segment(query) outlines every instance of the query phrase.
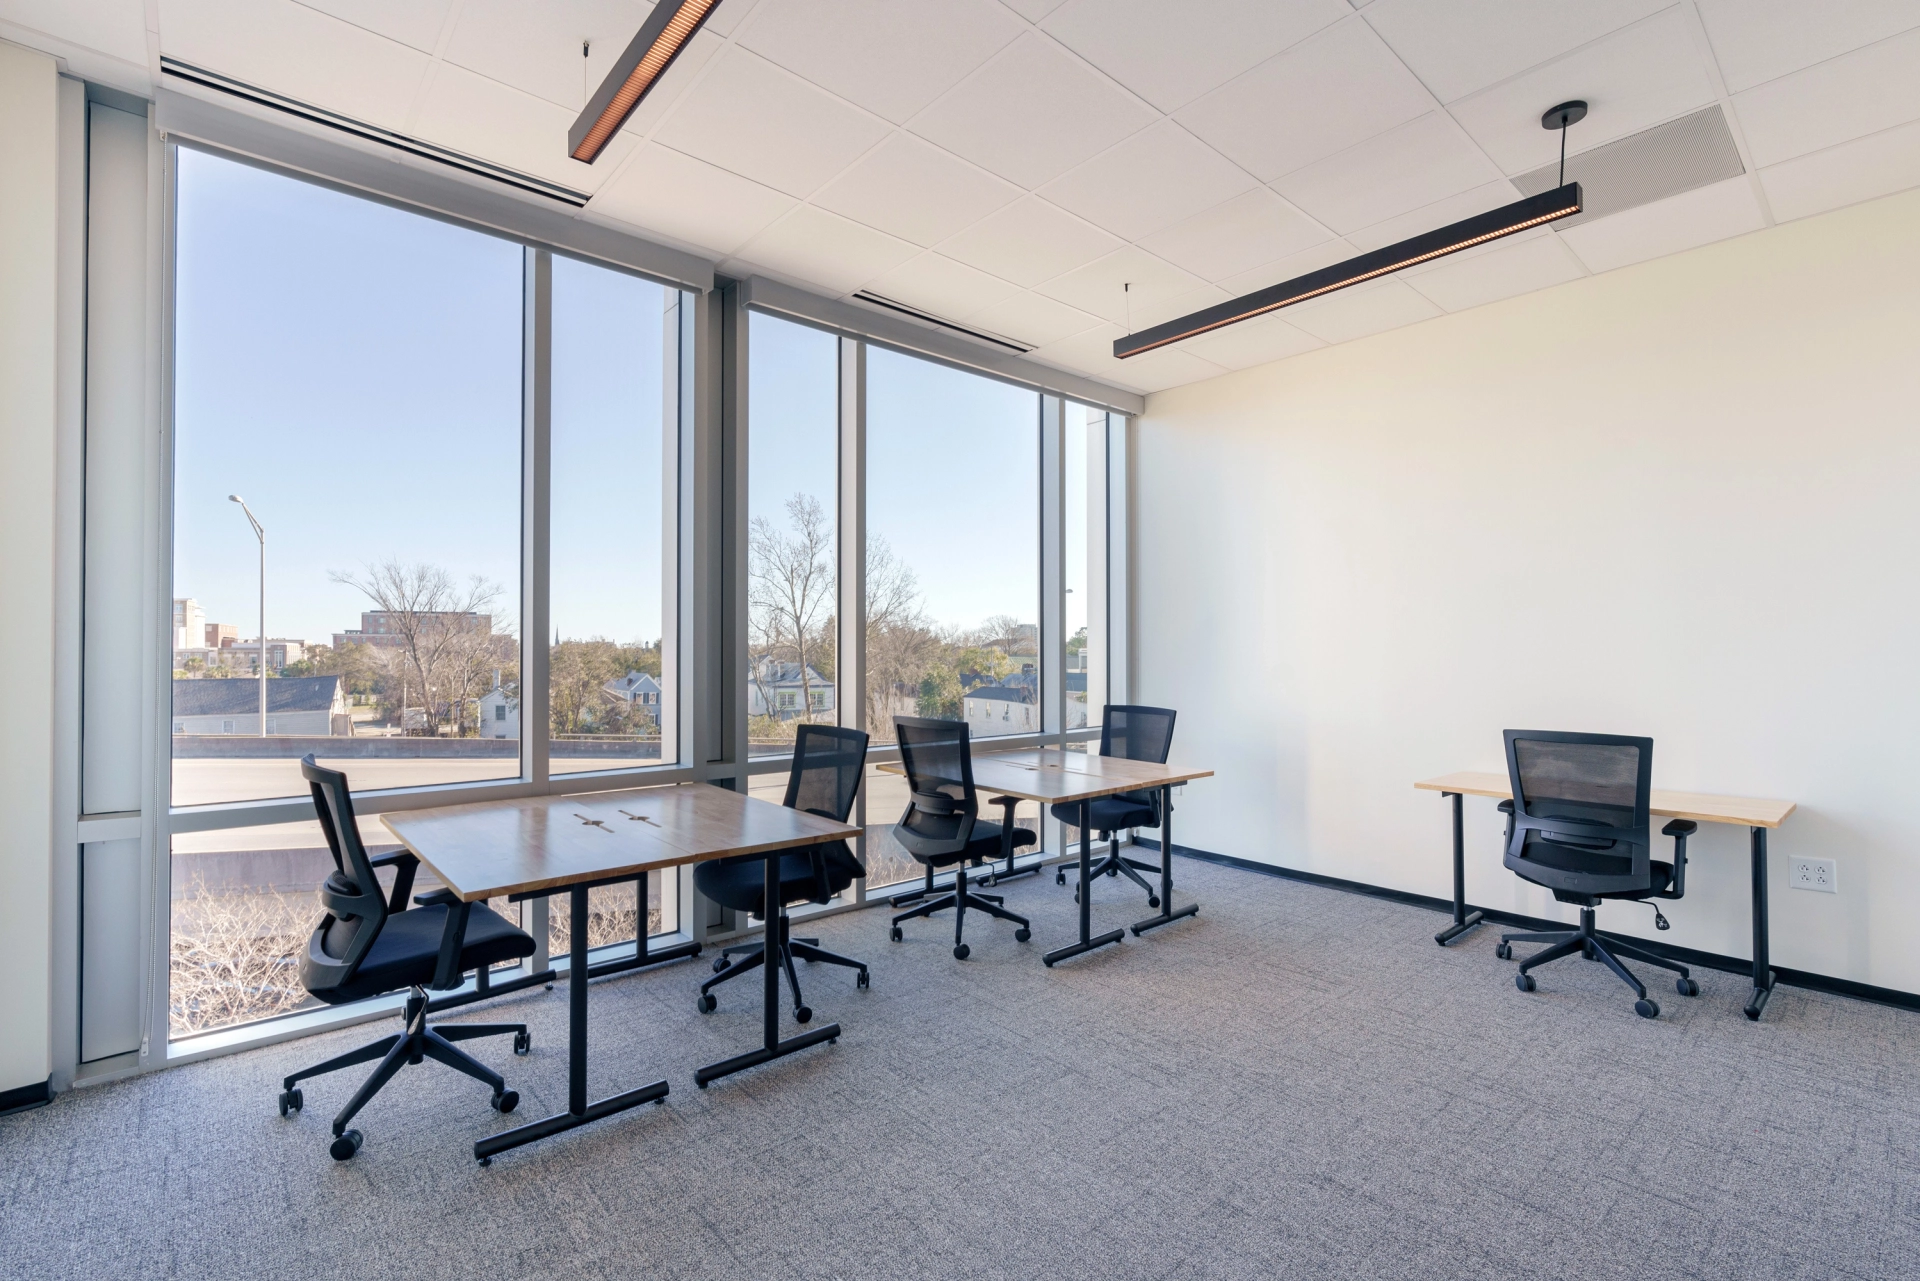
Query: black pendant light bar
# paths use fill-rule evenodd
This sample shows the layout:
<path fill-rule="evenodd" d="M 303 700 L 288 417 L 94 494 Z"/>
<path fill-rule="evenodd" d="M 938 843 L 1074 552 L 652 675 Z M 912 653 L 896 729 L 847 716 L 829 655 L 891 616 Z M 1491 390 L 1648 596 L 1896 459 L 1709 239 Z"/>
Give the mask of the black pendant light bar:
<path fill-rule="evenodd" d="M 1113 345 L 1113 356 L 1122 359 L 1152 350 L 1515 233 L 1582 212 L 1581 186 L 1575 182 L 1289 280 L 1117 339 Z"/>

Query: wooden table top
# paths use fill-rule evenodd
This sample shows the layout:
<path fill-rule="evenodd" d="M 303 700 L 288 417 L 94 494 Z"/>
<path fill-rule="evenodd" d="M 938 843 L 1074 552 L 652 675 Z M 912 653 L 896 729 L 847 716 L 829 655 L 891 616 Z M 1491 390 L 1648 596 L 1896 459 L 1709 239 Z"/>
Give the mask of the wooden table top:
<path fill-rule="evenodd" d="M 624 791 L 500 800 L 383 814 L 384 825 L 463 901 L 477 901 L 504 895 L 536 893 L 582 883 L 636 876 L 652 870 L 740 854 L 759 853 L 857 837 L 862 829 L 704 783 L 692 783 Z"/>
<path fill-rule="evenodd" d="M 1052 749 L 976 754 L 971 761 L 977 790 L 1044 803 L 1067 803 L 1213 776 L 1213 771 Z M 878 767 L 887 772 L 902 774 L 904 769 L 891 761 Z"/>
<path fill-rule="evenodd" d="M 1776 828 L 1796 809 L 1796 802 L 1687 792 L 1655 788 L 1651 794 L 1650 813 L 1663 817 L 1755 827 Z M 1510 781 L 1507 775 L 1489 772 L 1462 771 L 1415 783 L 1418 789 L 1511 799 Z"/>

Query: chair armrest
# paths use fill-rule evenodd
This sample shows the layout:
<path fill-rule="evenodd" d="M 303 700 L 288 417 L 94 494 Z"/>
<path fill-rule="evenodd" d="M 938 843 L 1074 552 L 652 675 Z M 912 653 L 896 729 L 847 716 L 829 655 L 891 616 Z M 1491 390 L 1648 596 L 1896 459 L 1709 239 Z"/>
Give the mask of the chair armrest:
<path fill-rule="evenodd" d="M 412 897 L 414 904 L 422 906 L 437 905 L 452 905 L 459 902 L 458 898 L 450 889 L 444 888 Z"/>
<path fill-rule="evenodd" d="M 1502 849 L 1504 854 L 1511 847 L 1512 843 L 1516 810 L 1514 801 L 1510 798 L 1499 802 L 1497 806 L 1497 810 L 1507 816 L 1506 833 Z"/>
<path fill-rule="evenodd" d="M 440 946 L 435 976 L 430 986 L 439 991 L 451 990 L 460 986 L 462 973 L 459 961 L 464 948 L 464 937 L 471 910 L 471 903 L 456 901 L 449 905 Z"/>
<path fill-rule="evenodd" d="M 1002 857 L 1010 858 L 1012 851 L 1012 834 L 1014 827 L 1014 817 L 1020 798 L 1009 796 L 994 796 L 989 799 L 989 804 L 1005 807 L 1001 819 L 1002 836 L 1001 841 Z"/>
<path fill-rule="evenodd" d="M 392 853 L 374 857 L 369 860 L 370 866 L 375 869 L 390 866 L 396 868 L 396 876 L 387 907 L 390 915 L 405 911 L 419 864 L 418 858 L 412 851 L 403 849 Z"/>
<path fill-rule="evenodd" d="M 1684 896 L 1686 863 L 1686 839 L 1697 831 L 1699 825 L 1692 820 L 1674 819 L 1663 827 L 1662 834 L 1674 838 L 1674 873 L 1668 892 L 1662 897 L 1679 898 Z"/>

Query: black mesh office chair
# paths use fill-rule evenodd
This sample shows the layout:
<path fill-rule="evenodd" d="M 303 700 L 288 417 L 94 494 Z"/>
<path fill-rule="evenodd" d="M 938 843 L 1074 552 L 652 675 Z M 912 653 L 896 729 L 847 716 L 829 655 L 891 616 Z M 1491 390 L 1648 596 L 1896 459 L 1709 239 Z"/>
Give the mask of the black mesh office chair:
<path fill-rule="evenodd" d="M 1652 739 L 1608 735 L 1507 730 L 1504 738 L 1513 798 L 1499 806 L 1508 816 L 1504 864 L 1523 878 L 1552 890 L 1557 901 L 1580 906 L 1580 928 L 1575 931 L 1505 934 L 1495 953 L 1508 960 L 1517 941 L 1549 944 L 1522 962 L 1515 983 L 1523 992 L 1537 989 L 1531 969 L 1575 953 L 1604 963 L 1636 992 L 1635 1013 L 1653 1019 L 1660 1011 L 1641 982 L 1617 957 L 1624 956 L 1678 973 L 1675 988 L 1683 996 L 1697 996 L 1699 990 L 1687 967 L 1617 939 L 1603 940 L 1595 933 L 1595 910 L 1603 900 L 1680 899 L 1685 892 L 1686 838 L 1698 829 L 1695 822 L 1675 818 L 1661 832 L 1674 839 L 1674 862 L 1652 861 L 1649 821 Z M 1652 903 L 1657 928 L 1668 928 L 1663 914 Z"/>
<path fill-rule="evenodd" d="M 793 995 L 796 1022 L 808 1023 L 813 1011 L 804 1003 L 793 962 L 795 958 L 856 969 L 859 989 L 870 986 L 867 964 L 820 949 L 818 939 L 792 939 L 786 907 L 799 902 L 826 903 L 867 874 L 843 840 L 826 844 L 784 851 L 780 859 L 781 904 L 767 927 L 766 938 L 777 940 L 777 960 L 784 970 Z M 783 805 L 846 823 L 861 782 L 869 736 L 860 730 L 804 723 L 797 730 L 790 775 Z M 702 894 L 728 908 L 766 919 L 764 857 L 744 856 L 701 863 L 694 870 L 694 883 Z M 766 962 L 765 941 L 726 948 L 712 963 L 717 976 L 702 983 L 697 1008 L 710 1014 L 718 1004 L 710 989 Z"/>
<path fill-rule="evenodd" d="M 1132 705 L 1108 705 L 1104 711 L 1099 755 L 1163 764 L 1168 758 L 1176 713 L 1170 709 Z M 1155 788 L 1094 799 L 1090 806 L 1092 829 L 1103 840 L 1109 840 L 1116 831 L 1161 827 L 1161 792 Z M 1148 907 L 1161 906 L 1157 892 L 1140 874 L 1141 870 L 1158 874 L 1161 867 L 1122 856 L 1117 846 L 1110 846 L 1108 854 L 1091 868 L 1089 884 L 1092 877 L 1126 875 L 1148 894 Z M 1071 826 L 1081 822 L 1080 802 L 1054 804 L 1053 817 Z M 1056 884 L 1066 884 L 1068 866 L 1062 863 L 1056 871 Z M 1082 841 L 1091 839 L 1091 832 L 1081 832 Z"/>
<path fill-rule="evenodd" d="M 894 916 L 890 936 L 896 942 L 903 940 L 902 922 L 954 907 L 954 957 L 965 960 L 971 950 L 963 939 L 965 912 L 969 907 L 1017 923 L 1016 940 L 1030 941 L 1030 921 L 1003 908 L 1004 896 L 972 894 L 967 887 L 967 862 L 1004 857 L 1011 861 L 1013 848 L 1035 843 L 1036 834 L 1013 826 L 1014 797 L 994 798 L 1004 809 L 1002 823 L 978 821 L 979 802 L 971 772 L 969 728 L 964 722 L 902 717 L 895 720 L 901 762 L 911 790 L 910 802 L 895 826 L 895 837 L 906 851 L 931 871 L 952 864 L 955 877 L 953 891 Z"/>
<path fill-rule="evenodd" d="M 511 1034 L 516 1054 L 527 1054 L 531 1039 L 525 1024 L 427 1024 L 428 989 L 451 990 L 471 971 L 530 956 L 536 950 L 533 938 L 481 904 L 461 903 L 445 889 L 409 899 L 419 860 L 408 850 L 370 858 L 361 841 L 345 774 L 318 766 L 310 753 L 300 764 L 312 791 L 316 813 L 335 865 L 319 891 L 325 914 L 298 965 L 301 982 L 310 994 L 328 1004 L 342 1004 L 407 989 L 403 1031 L 284 1078 L 279 1104 L 281 1116 L 303 1108 L 302 1080 L 378 1059 L 380 1064 L 333 1120 L 331 1154 L 336 1160 L 349 1160 L 363 1144 L 360 1131 L 347 1129 L 348 1122 L 406 1064 L 430 1058 L 490 1085 L 494 1109 L 511 1113 L 519 1099 L 499 1074 L 458 1048 L 452 1042 Z M 383 894 L 375 869 L 395 868 L 391 894 Z"/>

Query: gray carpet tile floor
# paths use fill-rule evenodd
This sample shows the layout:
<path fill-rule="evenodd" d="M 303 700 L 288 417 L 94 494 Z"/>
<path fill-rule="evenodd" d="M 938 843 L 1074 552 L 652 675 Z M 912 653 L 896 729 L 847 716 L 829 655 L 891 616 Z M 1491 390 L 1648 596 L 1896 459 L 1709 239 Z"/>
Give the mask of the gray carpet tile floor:
<path fill-rule="evenodd" d="M 1487 927 L 1445 951 L 1430 940 L 1441 919 L 1421 909 L 1183 859 L 1180 892 L 1203 903 L 1200 916 L 1047 971 L 1039 952 L 1072 936 L 1073 896 L 1047 876 L 1008 883 L 1009 906 L 1034 917 L 1034 942 L 1015 943 L 1010 926 L 969 916 L 972 959 L 955 962 L 945 921 L 909 924 L 907 942 L 891 945 L 879 910 L 829 918 L 806 931 L 873 964 L 872 990 L 856 992 L 850 972 L 808 967 L 802 977 L 818 1019 L 842 1022 L 842 1040 L 697 1090 L 693 1067 L 752 1047 L 758 1035 L 757 978 L 725 986 L 715 1015 L 693 1008 L 704 959 L 599 982 L 591 989 L 593 1094 L 670 1078 L 669 1100 L 475 1166 L 474 1138 L 564 1106 L 566 987 L 504 999 L 461 1018 L 532 1024 L 533 1054 L 515 1059 L 506 1040 L 468 1043 L 523 1095 L 514 1118 L 495 1116 L 483 1086 L 431 1064 L 406 1069 L 358 1119 L 367 1146 L 344 1165 L 326 1157 L 328 1121 L 365 1069 L 307 1083 L 305 1112 L 285 1121 L 275 1111 L 278 1076 L 386 1032 L 379 1023 L 66 1094 L 49 1107 L 0 1121 L 0 1272 L 8 1277 L 889 1278 L 1908 1278 L 1920 1276 L 1920 1015 L 1783 987 L 1758 1025 L 1742 1018 L 1740 976 L 1703 970 L 1697 1000 L 1663 992 L 1658 1021 L 1636 1018 L 1628 991 L 1598 965 L 1572 958 L 1541 969 L 1539 992 L 1519 993 Z M 1097 929 L 1146 915 L 1138 891 L 1109 880 L 1096 890 Z"/>

